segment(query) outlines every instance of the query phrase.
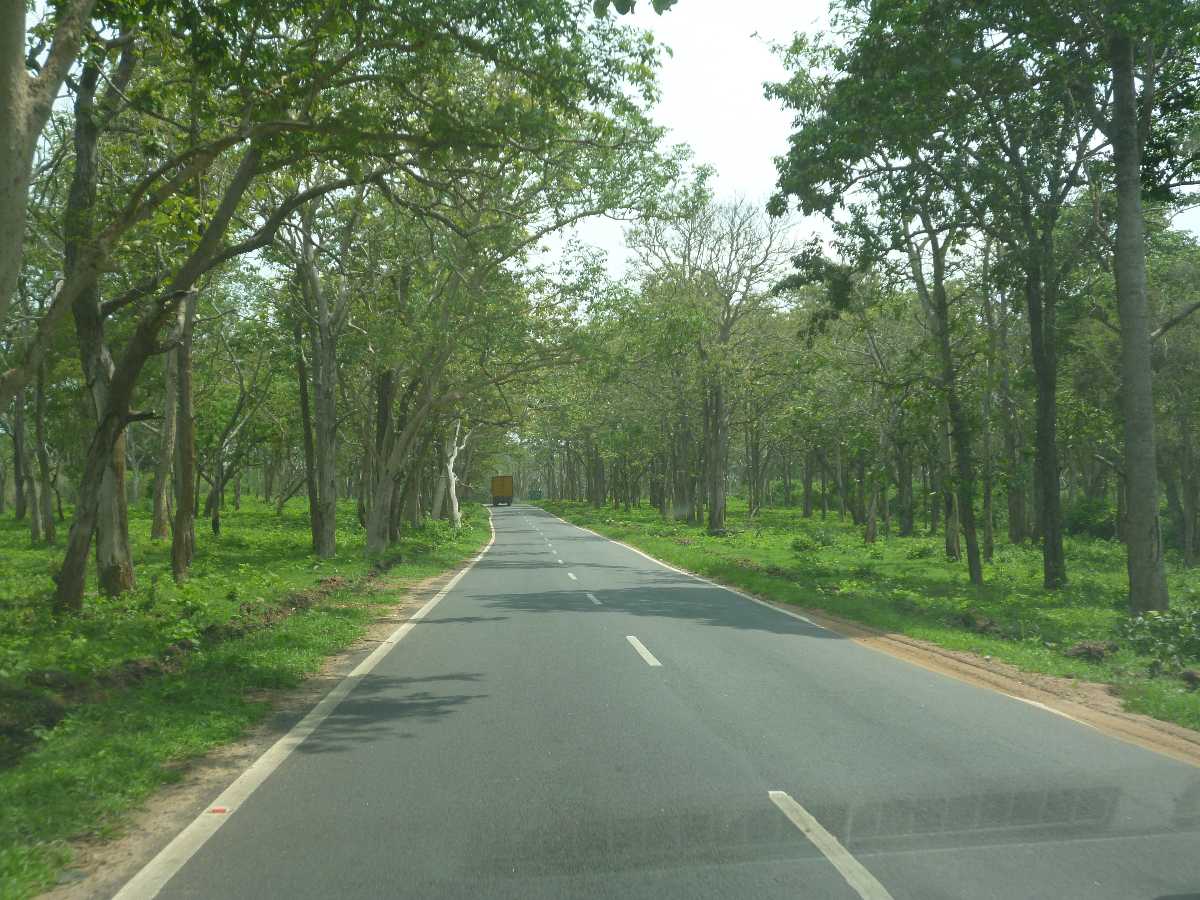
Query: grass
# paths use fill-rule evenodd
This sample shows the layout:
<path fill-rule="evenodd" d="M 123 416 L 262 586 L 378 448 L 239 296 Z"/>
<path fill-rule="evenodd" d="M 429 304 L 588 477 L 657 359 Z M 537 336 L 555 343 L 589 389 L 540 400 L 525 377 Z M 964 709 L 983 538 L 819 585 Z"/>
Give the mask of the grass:
<path fill-rule="evenodd" d="M 270 710 L 260 691 L 292 687 L 319 668 L 324 658 L 353 642 L 405 586 L 445 570 L 477 550 L 488 537 L 487 515 L 479 506 L 467 507 L 460 534 L 438 521 L 409 532 L 397 549 L 402 560 L 370 587 L 360 581 L 368 570 L 352 506 L 339 511 L 339 555 L 319 562 L 308 555 L 309 540 L 304 512 L 298 503 L 277 518 L 269 507 L 251 502 L 224 517 L 221 538 L 202 535 L 192 578 L 181 588 L 169 580 L 168 548 L 148 542 L 148 520 L 135 510 L 130 521 L 138 561 L 139 589 L 118 601 L 89 595 L 80 619 L 57 622 L 45 612 L 50 586 L 47 574 L 58 553 L 28 546 L 27 532 L 6 520 L 0 526 L 0 689 L 0 725 L 13 726 L 23 705 L 56 704 L 62 717 L 54 724 L 33 727 L 33 745 L 9 743 L 7 763 L 0 771 L 0 899 L 24 898 L 52 885 L 71 857 L 68 840 L 118 834 L 127 813 L 157 788 L 180 777 L 180 763 L 239 737 Z M 140 661 L 137 678 L 129 677 L 130 661 Z M 145 662 L 157 662 L 147 676 Z"/>
<path fill-rule="evenodd" d="M 662 560 L 772 600 L 823 611 L 880 629 L 933 642 L 943 647 L 990 656 L 1029 671 L 1111 684 L 1127 709 L 1200 730 L 1200 694 L 1172 673 L 1197 662 L 1196 656 L 1180 655 L 1179 642 L 1164 644 L 1156 653 L 1140 652 L 1129 638 L 1124 550 L 1118 543 L 1086 538 L 1068 538 L 1066 547 L 1070 584 L 1060 591 L 1048 592 L 1041 587 L 1041 552 L 1032 545 L 998 544 L 992 562 L 984 565 L 984 586 L 970 585 L 965 564 L 946 560 L 941 537 L 882 537 L 873 545 L 865 544 L 859 529 L 834 517 L 804 519 L 798 509 L 769 508 L 747 523 L 745 502 L 730 502 L 730 534 L 709 537 L 702 527 L 664 521 L 655 509 L 644 505 L 627 511 L 568 501 L 541 501 L 542 506 L 563 518 L 633 545 Z M 1200 610 L 1200 571 L 1170 565 L 1168 577 L 1174 606 L 1184 612 Z M 1098 661 L 1065 654 L 1082 642 L 1114 642 L 1116 649 Z"/>

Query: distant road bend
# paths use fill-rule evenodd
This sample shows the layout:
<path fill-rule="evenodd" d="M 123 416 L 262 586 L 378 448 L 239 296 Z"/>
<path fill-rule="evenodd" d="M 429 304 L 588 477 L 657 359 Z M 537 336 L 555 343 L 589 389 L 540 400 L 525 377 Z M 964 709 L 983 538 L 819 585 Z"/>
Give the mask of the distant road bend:
<path fill-rule="evenodd" d="M 533 507 L 494 510 L 495 544 L 393 645 L 384 645 L 354 679 L 248 773 L 222 815 L 206 811 L 117 896 L 173 898 L 798 898 L 995 900 L 999 898 L 1200 899 L 1200 770 L 1117 740 L 1045 710 L 930 672 L 666 567 Z"/>

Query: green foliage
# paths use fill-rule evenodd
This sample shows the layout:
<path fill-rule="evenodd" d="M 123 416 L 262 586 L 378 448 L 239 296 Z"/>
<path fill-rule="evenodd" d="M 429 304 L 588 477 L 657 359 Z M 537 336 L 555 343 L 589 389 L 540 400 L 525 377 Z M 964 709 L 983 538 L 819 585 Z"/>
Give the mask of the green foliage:
<path fill-rule="evenodd" d="M 1200 604 L 1181 606 L 1165 612 L 1151 612 L 1135 617 L 1124 625 L 1122 630 L 1129 643 L 1138 653 L 1152 658 L 1163 666 L 1178 669 L 1189 663 L 1200 661 Z"/>

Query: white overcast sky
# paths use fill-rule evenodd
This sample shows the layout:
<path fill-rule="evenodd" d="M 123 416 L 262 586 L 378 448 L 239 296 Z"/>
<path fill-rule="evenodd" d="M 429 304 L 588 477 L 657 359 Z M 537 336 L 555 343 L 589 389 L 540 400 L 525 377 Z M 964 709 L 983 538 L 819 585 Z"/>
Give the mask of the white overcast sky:
<path fill-rule="evenodd" d="M 770 46 L 789 42 L 794 33 L 821 31 L 828 26 L 828 0 L 681 0 L 661 17 L 653 12 L 649 0 L 637 0 L 637 11 L 627 18 L 632 25 L 649 30 L 674 53 L 663 58 L 660 74 L 661 100 L 652 113 L 656 122 L 669 130 L 667 143 L 685 143 L 692 148 L 695 162 L 712 166 L 717 174 L 713 186 L 719 198 L 741 197 L 765 203 L 777 181 L 773 158 L 783 153 L 790 130 L 790 114 L 763 96 L 763 82 L 785 78 L 785 71 Z M 622 223 L 597 218 L 584 223 L 572 233 L 579 240 L 608 253 L 610 274 L 618 278 L 624 273 L 628 256 L 624 248 Z M 815 232 L 827 237 L 831 233 L 825 221 L 810 219 L 797 222 L 795 238 L 803 239 Z M 1179 214 L 1174 224 L 1200 234 L 1200 208 Z M 557 239 L 549 246 L 553 255 L 562 245 Z"/>
<path fill-rule="evenodd" d="M 777 180 L 772 158 L 785 152 L 791 116 L 763 94 L 763 82 L 783 79 L 786 72 L 771 50 L 771 45 L 788 43 L 795 32 L 824 29 L 827 19 L 827 0 L 681 0 L 661 17 L 653 12 L 649 0 L 638 0 L 636 12 L 627 18 L 630 24 L 649 30 L 673 52 L 663 57 L 660 75 L 661 100 L 652 113 L 656 122 L 668 129 L 667 144 L 684 143 L 692 148 L 695 163 L 711 165 L 717 174 L 712 186 L 720 198 L 744 197 L 765 204 Z M 610 273 L 617 277 L 625 270 L 624 224 L 607 220 L 591 220 L 574 231 L 577 239 L 608 252 Z M 800 223 L 797 236 L 802 238 L 805 227 L 826 230 L 817 223 Z"/>

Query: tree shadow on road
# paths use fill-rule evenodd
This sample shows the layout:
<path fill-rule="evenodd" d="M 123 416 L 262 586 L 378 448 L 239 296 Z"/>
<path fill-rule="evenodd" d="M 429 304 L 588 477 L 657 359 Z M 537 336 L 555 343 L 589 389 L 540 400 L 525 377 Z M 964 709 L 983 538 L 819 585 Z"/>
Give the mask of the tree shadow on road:
<path fill-rule="evenodd" d="M 700 583 L 682 583 L 679 576 L 668 572 L 653 576 L 638 572 L 638 586 L 598 588 L 591 591 L 601 603 L 595 605 L 587 596 L 587 588 L 583 586 L 576 590 L 542 591 L 495 594 L 482 598 L 489 608 L 523 612 L 570 613 L 601 615 L 617 611 L 638 616 L 686 620 L 705 625 L 825 639 L 844 639 L 840 635 L 786 614 L 750 602 L 723 589 Z M 587 570 L 593 566 L 578 567 Z"/>
<path fill-rule="evenodd" d="M 472 700 L 487 698 L 487 693 L 439 693 L 436 686 L 420 687 L 414 686 L 446 682 L 477 683 L 483 679 L 482 673 L 460 672 L 409 678 L 371 675 L 365 677 L 336 709 L 297 749 L 302 753 L 315 754 L 345 751 L 368 740 L 413 738 L 418 736 L 408 728 L 413 722 L 430 723 L 443 719 Z"/>

